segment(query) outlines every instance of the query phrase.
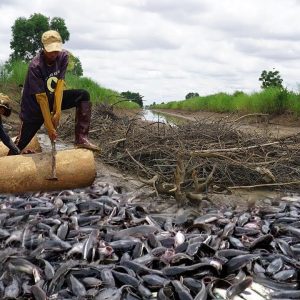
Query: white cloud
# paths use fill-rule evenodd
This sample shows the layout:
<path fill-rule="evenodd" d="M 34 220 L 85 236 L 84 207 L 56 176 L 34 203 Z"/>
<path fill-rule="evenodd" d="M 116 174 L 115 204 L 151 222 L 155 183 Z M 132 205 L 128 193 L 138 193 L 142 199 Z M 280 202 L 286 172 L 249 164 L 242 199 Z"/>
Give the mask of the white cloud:
<path fill-rule="evenodd" d="M 188 92 L 198 92 L 203 95 L 222 91 L 231 92 L 238 90 L 248 92 L 259 90 L 260 84 L 258 79 L 262 70 L 279 69 L 285 85 L 294 90 L 299 82 L 300 30 L 300 1 L 294 0 L 221 0 L 100 0 L 77 0 L 51 1 L 33 0 L 26 6 L 22 0 L 1 0 L 0 5 L 1 14 L 0 25 L 0 61 L 5 61 L 10 53 L 11 27 L 19 16 L 28 18 L 32 13 L 41 13 L 48 17 L 60 17 L 64 19 L 70 32 L 70 39 L 64 46 L 81 59 L 85 75 L 90 77 L 104 86 L 121 92 L 129 90 L 140 93 L 148 103 L 183 99 Z"/>

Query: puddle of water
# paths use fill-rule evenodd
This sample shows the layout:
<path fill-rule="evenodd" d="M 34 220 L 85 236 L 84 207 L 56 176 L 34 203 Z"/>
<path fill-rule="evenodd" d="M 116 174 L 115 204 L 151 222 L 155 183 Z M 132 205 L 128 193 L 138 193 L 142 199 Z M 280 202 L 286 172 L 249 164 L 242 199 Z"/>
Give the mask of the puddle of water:
<path fill-rule="evenodd" d="M 172 125 L 176 125 L 181 124 L 186 121 L 185 120 L 181 118 L 172 116 L 166 114 L 154 112 L 148 109 L 144 109 L 143 112 L 143 116 L 146 121 L 156 122 L 160 122 Z"/>
<path fill-rule="evenodd" d="M 37 134 L 38 140 L 41 146 L 43 152 L 50 152 L 51 150 L 51 142 L 47 134 Z M 72 149 L 74 148 L 73 144 L 68 144 L 64 143 L 58 139 L 56 142 L 56 150 L 58 151 L 63 150 Z"/>

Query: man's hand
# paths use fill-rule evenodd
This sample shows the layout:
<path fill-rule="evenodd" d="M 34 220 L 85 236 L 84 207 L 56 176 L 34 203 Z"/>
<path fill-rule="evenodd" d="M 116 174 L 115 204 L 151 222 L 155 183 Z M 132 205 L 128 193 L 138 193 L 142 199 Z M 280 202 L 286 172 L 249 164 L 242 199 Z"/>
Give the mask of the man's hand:
<path fill-rule="evenodd" d="M 52 116 L 51 120 L 53 125 L 56 130 L 59 124 L 60 118 L 60 114 L 56 113 Z"/>
<path fill-rule="evenodd" d="M 52 131 L 48 131 L 48 135 L 51 141 L 55 141 L 57 138 L 57 134 L 56 130 L 50 130 Z"/>

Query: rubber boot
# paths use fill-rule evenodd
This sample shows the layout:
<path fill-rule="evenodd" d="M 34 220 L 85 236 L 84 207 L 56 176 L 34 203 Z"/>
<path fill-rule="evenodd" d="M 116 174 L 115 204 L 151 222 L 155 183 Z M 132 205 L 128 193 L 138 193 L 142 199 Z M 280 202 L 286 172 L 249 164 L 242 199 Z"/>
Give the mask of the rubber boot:
<path fill-rule="evenodd" d="M 89 142 L 88 138 L 88 134 L 90 125 L 91 113 L 91 105 L 90 101 L 81 101 L 83 102 L 79 102 L 79 104 L 76 108 L 75 127 L 75 146 L 78 148 L 85 148 L 94 151 L 100 151 L 99 147 Z"/>

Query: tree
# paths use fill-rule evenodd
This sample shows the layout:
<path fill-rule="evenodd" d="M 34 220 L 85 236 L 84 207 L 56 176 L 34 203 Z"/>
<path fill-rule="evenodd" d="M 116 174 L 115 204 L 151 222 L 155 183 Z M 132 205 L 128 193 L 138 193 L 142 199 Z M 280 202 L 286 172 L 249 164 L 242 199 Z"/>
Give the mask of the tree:
<path fill-rule="evenodd" d="M 233 93 L 233 97 L 236 97 L 241 96 L 246 94 L 242 91 L 237 90 Z"/>
<path fill-rule="evenodd" d="M 269 71 L 263 70 L 259 79 L 262 83 L 261 86 L 262 89 L 265 89 L 269 87 L 277 87 L 281 89 L 283 89 L 283 85 L 282 84 L 283 80 L 281 78 L 279 71 L 278 71 L 273 68 L 273 71 Z"/>
<path fill-rule="evenodd" d="M 191 92 L 189 93 L 185 96 L 185 98 L 186 100 L 191 98 L 198 97 L 199 97 L 199 94 L 196 92 Z"/>
<path fill-rule="evenodd" d="M 68 41 L 70 37 L 70 34 L 65 24 L 65 20 L 59 17 L 54 17 L 50 20 L 50 24 L 49 29 L 55 30 L 59 32 L 62 38 L 63 42 Z"/>
<path fill-rule="evenodd" d="M 26 61 L 31 60 L 42 47 L 41 41 L 41 37 L 44 32 L 51 29 L 56 30 L 60 33 L 63 43 L 69 39 L 70 35 L 68 30 L 63 19 L 58 17 L 55 17 L 51 19 L 41 14 L 36 13 L 27 18 L 21 17 L 17 19 L 12 27 L 12 39 L 10 43 L 10 47 L 13 51 L 10 56 L 10 60 L 20 59 Z"/>
<path fill-rule="evenodd" d="M 126 92 L 122 92 L 121 95 L 122 96 L 127 99 L 132 101 L 136 103 L 141 107 L 143 107 L 143 95 L 142 97 L 139 93 L 135 93 L 133 92 L 128 91 Z"/>
<path fill-rule="evenodd" d="M 69 58 L 67 71 L 72 74 L 77 76 L 81 76 L 83 75 L 83 71 L 81 63 L 78 57 L 74 56 L 69 50 Z"/>
<path fill-rule="evenodd" d="M 74 57 L 74 65 L 73 74 L 77 76 L 82 76 L 83 74 L 82 64 L 81 63 L 78 57 Z"/>

